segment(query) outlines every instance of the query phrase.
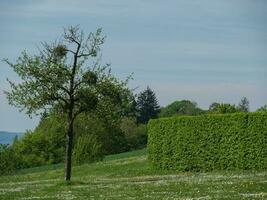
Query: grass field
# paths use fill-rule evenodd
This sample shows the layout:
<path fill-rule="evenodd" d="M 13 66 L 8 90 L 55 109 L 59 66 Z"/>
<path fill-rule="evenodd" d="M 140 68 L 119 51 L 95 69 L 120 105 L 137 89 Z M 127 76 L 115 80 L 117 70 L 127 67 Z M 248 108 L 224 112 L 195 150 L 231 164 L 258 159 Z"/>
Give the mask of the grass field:
<path fill-rule="evenodd" d="M 74 167 L 73 172 L 72 181 L 68 184 L 63 181 L 63 164 L 23 170 L 12 176 L 4 176 L 0 177 L 0 199 L 6 200 L 13 199 L 19 199 L 23 200 L 30 199 L 62 199 L 66 200 L 71 199 L 112 199 L 116 200 L 123 199 L 179 199 L 183 200 L 196 199 L 202 200 L 207 199 L 267 199 L 267 171 L 247 171 L 200 173 L 185 173 L 170 171 L 158 171 L 151 168 L 147 160 L 146 149 L 132 152 L 108 156 L 101 162 Z"/>

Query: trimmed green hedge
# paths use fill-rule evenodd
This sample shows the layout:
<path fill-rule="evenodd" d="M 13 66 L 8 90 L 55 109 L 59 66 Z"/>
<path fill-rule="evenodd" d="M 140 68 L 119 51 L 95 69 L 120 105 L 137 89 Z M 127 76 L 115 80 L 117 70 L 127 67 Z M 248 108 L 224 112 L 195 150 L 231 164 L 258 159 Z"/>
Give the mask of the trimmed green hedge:
<path fill-rule="evenodd" d="M 173 169 L 181 171 L 206 171 L 227 169 L 231 170 L 238 169 L 267 169 L 267 114 L 259 113 L 240 113 L 236 114 L 209 115 L 193 116 L 189 116 L 155 119 L 150 121 L 148 125 L 148 147 L 149 159 L 156 168 L 169 169 Z"/>

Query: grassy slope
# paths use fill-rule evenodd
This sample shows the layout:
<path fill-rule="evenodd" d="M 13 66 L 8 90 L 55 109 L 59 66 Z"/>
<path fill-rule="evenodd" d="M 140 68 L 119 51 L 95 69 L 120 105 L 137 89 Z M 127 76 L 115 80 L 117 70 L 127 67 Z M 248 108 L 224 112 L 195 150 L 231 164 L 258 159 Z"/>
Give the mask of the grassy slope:
<path fill-rule="evenodd" d="M 121 199 L 198 199 L 267 199 L 267 171 L 255 172 L 248 171 L 240 172 L 223 172 L 201 173 L 185 173 L 170 171 L 156 171 L 149 166 L 146 155 L 146 149 L 137 151 L 109 156 L 102 162 L 74 167 L 72 180 L 70 184 L 63 182 L 63 165 L 48 166 L 24 170 L 17 175 L 0 177 L 0 199 L 61 199 L 112 199 L 116 200 Z"/>

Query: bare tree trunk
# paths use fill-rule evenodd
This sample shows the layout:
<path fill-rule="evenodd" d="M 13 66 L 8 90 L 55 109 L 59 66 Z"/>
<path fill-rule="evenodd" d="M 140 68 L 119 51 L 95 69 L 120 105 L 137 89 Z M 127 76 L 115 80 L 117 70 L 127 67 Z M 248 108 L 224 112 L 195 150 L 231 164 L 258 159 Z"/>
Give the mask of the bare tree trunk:
<path fill-rule="evenodd" d="M 75 88 L 74 84 L 76 69 L 77 65 L 78 55 L 81 45 L 82 44 L 75 40 L 74 41 L 77 45 L 77 49 L 75 53 L 74 54 L 74 62 L 72 68 L 71 76 L 70 80 L 69 95 L 69 109 L 68 116 L 68 125 L 66 146 L 65 165 L 65 181 L 70 181 L 71 175 L 71 159 L 72 155 L 73 139 L 73 126 L 74 118 L 75 118 L 73 114 L 74 108 L 74 101 L 75 103 L 74 96 L 74 92 Z"/>
<path fill-rule="evenodd" d="M 73 124 L 72 113 L 70 113 L 68 117 L 68 123 L 66 139 L 67 139 L 66 143 L 66 147 L 65 162 L 65 179 L 66 181 L 70 181 L 71 175 L 71 160 L 72 156 L 73 138 Z"/>

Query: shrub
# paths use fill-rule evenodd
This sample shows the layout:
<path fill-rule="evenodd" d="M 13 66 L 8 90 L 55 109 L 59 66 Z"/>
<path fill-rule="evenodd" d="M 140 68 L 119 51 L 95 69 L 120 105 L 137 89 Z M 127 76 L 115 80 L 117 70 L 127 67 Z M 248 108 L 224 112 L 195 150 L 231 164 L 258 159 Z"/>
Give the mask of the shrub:
<path fill-rule="evenodd" d="M 19 161 L 13 151 L 11 147 L 7 145 L 1 144 L 0 145 L 0 175 L 10 173 L 14 171 L 18 161 Z"/>
<path fill-rule="evenodd" d="M 211 115 L 174 117 L 172 118 L 164 118 L 150 121 L 148 127 L 148 145 L 149 159 L 156 168 L 170 169 L 174 169 L 182 171 L 206 171 L 228 169 L 267 169 L 267 114 L 259 113 L 251 113 L 247 114 L 241 113 L 235 114 Z"/>
<path fill-rule="evenodd" d="M 28 131 L 23 137 L 18 140 L 14 141 L 12 148 L 15 153 L 19 155 L 21 162 L 16 168 L 18 169 L 23 168 L 34 167 L 47 164 L 53 164 L 65 161 L 64 160 L 65 150 L 65 132 L 64 134 L 65 126 L 65 122 L 61 120 L 61 118 L 57 116 L 51 115 L 42 120 L 38 126 L 34 131 Z"/>
<path fill-rule="evenodd" d="M 73 154 L 74 162 L 77 164 L 89 163 L 100 160 L 104 157 L 103 156 L 101 145 L 97 139 L 95 135 L 91 135 L 87 134 L 88 135 L 83 135 L 79 137 L 76 144 L 74 148 Z"/>
<path fill-rule="evenodd" d="M 125 141 L 126 139 L 127 150 L 133 150 L 143 148 L 146 146 L 147 142 L 147 136 L 146 125 L 144 124 L 137 124 L 135 119 L 133 118 L 123 118 L 121 121 L 120 128 L 124 135 Z"/>

